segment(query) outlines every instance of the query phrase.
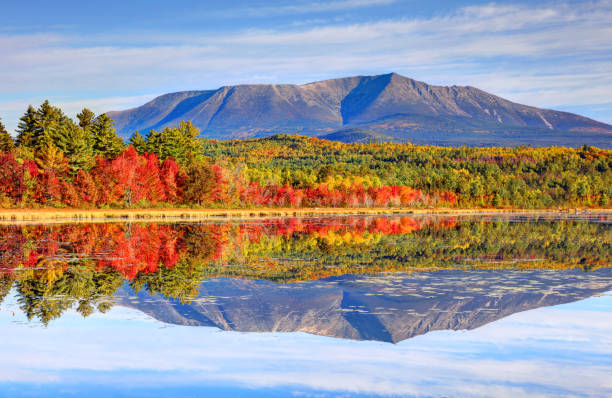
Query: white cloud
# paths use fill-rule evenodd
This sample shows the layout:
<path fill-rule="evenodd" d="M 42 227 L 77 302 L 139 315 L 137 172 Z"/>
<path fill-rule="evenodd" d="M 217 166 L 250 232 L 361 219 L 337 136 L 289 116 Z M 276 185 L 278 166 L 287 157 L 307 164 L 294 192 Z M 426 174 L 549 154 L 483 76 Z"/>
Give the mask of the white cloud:
<path fill-rule="evenodd" d="M 297 27 L 274 30 L 251 29 L 222 35 L 196 33 L 130 32 L 79 37 L 68 35 L 14 35 L 0 32 L 0 48 L 3 58 L 0 68 L 1 101 L 11 96 L 11 104 L 26 97 L 20 93 L 41 93 L 39 103 L 51 93 L 73 93 L 70 102 L 77 102 L 93 95 L 116 98 L 125 93 L 130 97 L 146 93 L 215 88 L 222 85 L 248 82 L 265 83 L 294 83 L 357 74 L 396 72 L 435 84 L 469 84 L 529 105 L 546 107 L 610 103 L 612 80 L 609 71 L 612 64 L 612 0 L 590 2 L 529 5 L 506 5 L 492 4 L 466 7 L 448 15 L 429 18 L 402 17 L 359 24 L 336 24 L 309 28 Z M 374 3 L 356 0 L 311 3 L 308 7 L 359 7 Z M 0 101 L 0 113 L 9 128 L 14 128 L 18 117 L 12 108 L 2 106 Z M 301 12 L 305 2 L 279 8 L 283 12 Z M 112 110 L 122 106 L 123 100 L 108 104 Z"/>
<path fill-rule="evenodd" d="M 603 395 L 612 388 L 609 378 L 611 362 L 612 344 L 609 306 L 611 300 L 607 297 L 589 299 L 582 302 L 518 313 L 471 331 L 429 333 L 394 345 L 385 343 L 352 341 L 297 333 L 252 333 L 218 332 L 211 328 L 177 326 L 169 329 L 157 329 L 158 323 L 134 310 L 116 307 L 107 315 L 96 314 L 84 320 L 72 310 L 47 328 L 28 328 L 22 314 L 11 316 L 12 306 L 16 306 L 15 297 L 9 297 L 0 311 L 1 331 L 4 338 L 1 342 L 0 381 L 32 383 L 97 383 L 105 381 L 117 386 L 163 386 L 211 383 L 263 388 L 291 387 L 350 393 L 402 395 L 423 393 L 439 396 L 469 395 L 474 396 Z"/>
<path fill-rule="evenodd" d="M 265 17 L 282 15 L 318 13 L 334 11 L 339 11 L 352 9 L 378 6 L 383 5 L 389 5 L 397 2 L 399 0 L 338 0 L 334 1 L 302 2 L 294 2 L 293 4 L 272 6 L 254 7 L 250 7 L 234 9 L 230 11 L 222 11 L 212 12 L 212 15 L 226 17 L 244 16 L 253 17 Z"/>

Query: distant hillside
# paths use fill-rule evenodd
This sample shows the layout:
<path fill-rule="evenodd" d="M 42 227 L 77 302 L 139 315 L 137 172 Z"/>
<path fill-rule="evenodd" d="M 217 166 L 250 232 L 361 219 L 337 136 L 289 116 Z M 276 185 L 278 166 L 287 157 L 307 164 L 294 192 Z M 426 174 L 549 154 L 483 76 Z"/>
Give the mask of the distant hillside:
<path fill-rule="evenodd" d="M 364 143 L 375 142 L 394 141 L 394 137 L 382 133 L 378 133 L 372 130 L 359 128 L 351 128 L 347 129 L 339 130 L 335 132 L 318 136 L 318 138 L 349 143 Z"/>
<path fill-rule="evenodd" d="M 181 92 L 163 95 L 139 107 L 123 111 L 109 112 L 120 135 L 127 138 L 136 130 L 143 132 L 177 124 L 182 120 L 190 120 L 201 129 L 205 137 L 222 139 L 266 136 L 278 133 L 292 133 L 310 135 L 328 135 L 339 131 L 339 135 L 330 135 L 346 141 L 354 137 L 357 142 L 363 140 L 363 134 L 348 135 L 341 133 L 353 129 L 370 131 L 372 135 L 400 142 L 406 141 L 421 144 L 460 145 L 514 145 L 529 144 L 535 146 L 559 145 L 576 146 L 585 144 L 609 148 L 612 144 L 612 126 L 570 113 L 536 108 L 511 102 L 470 86 L 433 86 L 393 73 L 384 75 L 341 78 L 300 85 L 249 85 L 227 86 L 215 90 Z"/>

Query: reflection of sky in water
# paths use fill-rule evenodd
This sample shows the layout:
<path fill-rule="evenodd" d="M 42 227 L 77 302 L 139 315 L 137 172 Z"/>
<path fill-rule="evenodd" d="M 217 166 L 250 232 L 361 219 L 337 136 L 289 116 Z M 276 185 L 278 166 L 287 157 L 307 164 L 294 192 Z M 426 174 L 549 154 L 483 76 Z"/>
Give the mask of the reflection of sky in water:
<path fill-rule="evenodd" d="M 612 296 L 597 294 L 612 289 L 608 221 L 524 223 L 502 223 L 422 222 L 407 218 L 352 218 L 334 220 L 270 220 L 260 226 L 229 229 L 209 225 L 154 228 L 133 225 L 126 229 L 118 225 L 26 229 L 1 236 L 8 249 L 0 248 L 7 271 L 14 271 L 17 283 L 9 278 L 3 292 L 13 289 L 0 306 L 0 396 L 263 396 L 414 395 L 445 396 L 612 396 Z M 193 273 L 174 263 L 163 272 L 141 266 L 150 263 L 137 256 L 147 242 L 154 251 L 153 262 L 182 259 L 188 266 L 207 265 Z M 93 304 L 114 302 L 111 312 L 82 318 L 75 310 L 81 297 L 91 298 Z M 104 262 L 56 263 L 42 260 L 74 257 L 77 252 L 98 260 L 119 259 L 101 268 Z M 192 282 L 197 288 L 192 300 L 181 302 L 179 293 Z M 535 258 L 547 260 L 526 270 L 507 268 L 519 260 L 530 266 Z M 33 247 L 42 257 L 28 267 L 20 267 Z M 332 276 L 337 265 L 368 274 Z M 155 252 L 159 240 L 181 244 Z M 303 258 L 314 258 L 313 268 L 304 267 Z M 224 231 L 226 239 L 203 239 Z M 224 332 L 209 326 L 256 333 Z M 49 253 L 48 242 L 64 242 Z M 363 235 L 347 234 L 361 224 Z M 152 281 L 158 290 L 137 287 Z M 293 264 L 303 273 L 284 270 Z M 212 275 L 241 276 L 245 278 L 216 278 Z M 23 313 L 29 310 L 34 321 L 27 321 Z M 431 271 L 441 264 L 450 269 Z M 425 244 L 432 253 L 420 253 Z M 61 315 L 65 306 L 74 308 Z M 393 271 L 380 274 L 378 268 Z"/>
<path fill-rule="evenodd" d="M 73 395 L 102 396 L 123 394 L 133 396 L 276 396 L 301 393 L 307 396 L 335 396 L 340 393 L 370 395 L 477 395 L 488 396 L 581 395 L 604 396 L 612 393 L 612 296 L 605 295 L 572 303 L 519 313 L 470 331 L 436 331 L 394 344 L 368 341 L 355 341 L 297 333 L 250 333 L 222 332 L 214 328 L 171 326 L 155 321 L 135 310 L 115 307 L 107 315 L 95 314 L 86 319 L 71 311 L 45 328 L 37 324 L 27 323 L 13 296 L 7 297 L 0 311 L 0 332 L 3 337 L 0 347 L 0 395 Z"/>

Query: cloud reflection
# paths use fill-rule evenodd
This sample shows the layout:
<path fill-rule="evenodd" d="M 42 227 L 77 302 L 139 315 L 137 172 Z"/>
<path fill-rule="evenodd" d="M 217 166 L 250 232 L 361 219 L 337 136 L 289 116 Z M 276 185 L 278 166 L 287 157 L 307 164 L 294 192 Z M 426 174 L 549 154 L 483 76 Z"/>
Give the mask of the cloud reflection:
<path fill-rule="evenodd" d="M 612 392 L 612 383 L 609 377 L 612 367 L 612 325 L 609 321 L 612 307 L 612 296 L 597 297 L 570 304 L 519 313 L 471 331 L 453 331 L 434 332 L 393 345 L 374 342 L 360 342 L 295 333 L 236 333 L 220 332 L 213 328 L 167 327 L 136 311 L 116 307 L 108 314 L 83 319 L 72 311 L 49 328 L 23 328 L 21 315 L 11 315 L 16 303 L 11 295 L 0 313 L 0 331 L 5 338 L 1 342 L 0 379 L 6 387 L 16 383 L 47 383 L 51 385 L 86 386 L 102 384 L 115 387 L 155 391 L 170 386 L 190 386 L 191 391 L 208 391 L 215 386 L 234 385 L 245 389 L 246 396 L 251 388 L 268 388 L 273 390 L 384 395 L 554 396 L 577 395 L 602 396 Z"/>

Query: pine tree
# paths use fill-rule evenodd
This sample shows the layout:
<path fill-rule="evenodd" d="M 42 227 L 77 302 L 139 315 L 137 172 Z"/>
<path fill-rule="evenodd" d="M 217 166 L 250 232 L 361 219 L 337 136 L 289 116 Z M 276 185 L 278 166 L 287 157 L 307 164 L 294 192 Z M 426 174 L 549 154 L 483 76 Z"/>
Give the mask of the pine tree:
<path fill-rule="evenodd" d="M 94 122 L 95 116 L 95 115 L 92 111 L 87 108 L 83 108 L 83 109 L 78 115 L 77 113 L 77 117 L 79 121 L 79 125 L 84 131 L 89 132 Z"/>
<path fill-rule="evenodd" d="M 142 155 L 143 153 L 147 152 L 147 144 L 145 140 L 142 136 L 137 130 L 132 136 L 129 141 L 129 144 L 132 145 L 137 152 Z"/>
<path fill-rule="evenodd" d="M 196 162 L 201 160 L 203 150 L 202 141 L 198 138 L 199 130 L 190 122 L 182 121 L 178 126 L 167 128 L 160 132 L 154 130 L 150 130 L 146 138 L 146 152 L 155 153 L 162 161 L 168 158 L 174 158 L 180 165 L 185 165 L 190 162 Z"/>
<path fill-rule="evenodd" d="M 59 108 L 52 106 L 47 99 L 37 110 L 30 105 L 18 125 L 17 146 L 30 149 L 39 150 L 51 146 L 59 146 L 59 142 L 66 139 L 66 131 L 74 124 Z"/>
<path fill-rule="evenodd" d="M 124 144 L 121 138 L 117 135 L 113 126 L 113 121 L 105 113 L 98 116 L 91 127 L 93 139 L 93 151 L 95 156 L 99 155 L 108 158 L 112 158 L 121 153 L 124 148 Z"/>
<path fill-rule="evenodd" d="M 50 105 L 47 99 L 39 108 L 36 113 L 36 120 L 37 134 L 35 137 L 35 148 L 42 149 L 52 145 L 61 148 L 69 138 L 67 136 L 69 132 L 75 125 L 73 121 L 65 115 L 61 109 Z"/>
<path fill-rule="evenodd" d="M 92 141 L 90 135 L 85 130 L 73 124 L 66 130 L 65 138 L 60 148 L 68 158 L 71 172 L 74 174 L 80 169 L 89 169 L 93 164 L 93 154 Z"/>
<path fill-rule="evenodd" d="M 36 111 L 32 105 L 30 105 L 24 115 L 20 119 L 17 129 L 18 134 L 16 140 L 16 145 L 19 147 L 30 148 L 34 148 L 34 142 L 37 129 L 36 126 Z"/>
<path fill-rule="evenodd" d="M 14 147 L 14 143 L 12 138 L 2 123 L 1 119 L 0 118 L 0 152 L 10 152 Z"/>

